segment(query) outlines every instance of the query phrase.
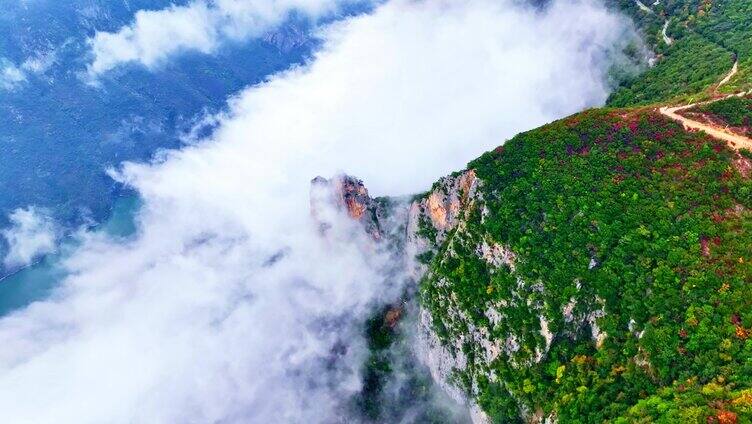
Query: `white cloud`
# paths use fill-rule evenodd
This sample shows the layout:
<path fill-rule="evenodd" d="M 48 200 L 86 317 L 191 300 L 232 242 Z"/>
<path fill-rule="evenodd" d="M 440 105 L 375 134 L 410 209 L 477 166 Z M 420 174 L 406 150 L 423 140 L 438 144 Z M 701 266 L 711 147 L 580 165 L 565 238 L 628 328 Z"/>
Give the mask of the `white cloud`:
<path fill-rule="evenodd" d="M 464 163 L 516 133 L 605 100 L 606 49 L 624 39 L 625 24 L 590 2 L 558 2 L 544 13 L 519 8 L 511 1 L 393 1 L 377 8 L 373 13 L 334 24 L 321 34 L 325 44 L 309 66 L 293 69 L 233 97 L 212 138 L 167 155 L 157 164 L 126 164 L 116 176 L 139 190 L 144 202 L 136 240 L 117 242 L 95 234 L 82 235 L 81 247 L 66 262 L 71 273 L 56 296 L 0 320 L 0 407 L 7 422 L 334 422 L 340 400 L 357 388 L 357 369 L 364 345 L 354 326 L 374 299 L 390 297 L 397 288 L 385 284 L 383 269 L 391 263 L 344 219 L 322 240 L 309 216 L 309 180 L 316 175 L 331 175 L 341 169 L 364 178 L 375 194 L 397 194 L 424 190 L 439 176 L 464 167 Z M 338 341 L 349 348 L 342 357 L 335 356 Z M 285 255 L 271 265 L 268 259 L 282 251 Z"/>
<path fill-rule="evenodd" d="M 20 68 L 24 71 L 36 74 L 42 74 L 46 72 L 50 69 L 57 59 L 56 50 L 50 50 L 48 51 L 37 51 L 34 55 L 29 57 L 21 64 Z"/>
<path fill-rule="evenodd" d="M 0 88 L 7 90 L 11 90 L 14 89 L 27 80 L 25 73 L 11 62 L 6 60 L 4 61 L 0 61 Z"/>
<path fill-rule="evenodd" d="M 56 226 L 50 217 L 41 209 L 31 207 L 24 209 L 18 208 L 9 215 L 10 227 L 0 232 L 7 242 L 9 249 L 4 259 L 5 266 L 12 267 L 29 265 L 37 256 L 55 251 L 56 241 Z"/>
<path fill-rule="evenodd" d="M 0 59 L 0 89 L 9 90 L 14 90 L 27 81 L 29 76 L 34 74 L 39 75 L 44 74 L 54 63 L 56 59 L 56 54 L 54 50 L 46 52 L 36 52 L 33 57 L 29 57 L 23 62 L 19 66 L 6 59 Z"/>
<path fill-rule="evenodd" d="M 315 19 L 336 10 L 338 5 L 345 2 L 338 0 L 217 0 L 210 2 L 203 0 L 196 0 L 184 6 L 173 5 L 166 9 L 154 11 L 142 10 L 136 13 L 134 21 L 115 32 L 98 32 L 89 40 L 94 56 L 88 70 L 91 76 L 96 76 L 126 62 L 137 62 L 151 68 L 175 53 L 190 50 L 206 53 L 212 52 L 224 40 L 238 40 L 259 36 L 283 22 L 291 12 L 297 12 Z"/>

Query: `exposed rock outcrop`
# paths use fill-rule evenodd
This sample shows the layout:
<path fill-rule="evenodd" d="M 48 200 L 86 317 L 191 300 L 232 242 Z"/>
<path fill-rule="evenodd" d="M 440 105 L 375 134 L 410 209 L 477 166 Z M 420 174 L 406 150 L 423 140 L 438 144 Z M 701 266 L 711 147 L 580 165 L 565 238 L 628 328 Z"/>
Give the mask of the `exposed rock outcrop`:
<path fill-rule="evenodd" d="M 416 278 L 422 278 L 430 299 L 421 305 L 420 324 L 422 356 L 434 379 L 454 398 L 468 403 L 474 423 L 492 422 L 475 402 L 478 395 L 479 379 L 505 385 L 493 371 L 501 360 L 514 369 L 522 369 L 542 362 L 557 340 L 580 337 L 587 328 L 597 349 L 604 343 L 607 334 L 598 327 L 598 320 L 605 315 L 604 303 L 601 299 L 588 297 L 579 280 L 571 282 L 578 293 L 556 313 L 547 303 L 545 283 L 541 281 L 527 281 L 517 270 L 521 258 L 510 248 L 496 241 L 492 234 L 477 234 L 478 218 L 482 223 L 488 213 L 481 189 L 481 183 L 473 169 L 441 179 L 430 192 L 413 201 L 409 212 L 406 255 L 432 259 L 430 265 L 423 261 L 415 261 L 412 273 Z M 477 305 L 477 299 L 470 310 L 463 300 L 463 290 L 451 276 L 433 275 L 438 264 L 474 255 L 483 263 L 490 277 L 502 272 L 512 283 L 506 287 L 482 286 L 489 298 L 484 305 Z M 544 415 L 537 405 L 528 405 L 517 400 L 520 415 L 530 422 L 555 422 L 555 415 Z M 525 314 L 540 328 L 511 328 L 505 321 L 508 313 Z M 588 268 L 593 269 L 599 265 L 593 257 Z M 514 391 L 510 389 L 509 396 L 516 400 Z M 496 290 L 503 290 L 505 294 L 494 295 Z M 479 306 L 484 309 L 479 317 L 477 311 Z"/>
<path fill-rule="evenodd" d="M 420 311 L 420 347 L 422 359 L 429 369 L 434 380 L 453 398 L 468 405 L 474 423 L 483 424 L 492 422 L 472 398 L 475 393 L 468 393 L 466 389 L 458 386 L 454 380 L 455 372 L 468 368 L 468 359 L 462 348 L 467 345 L 478 346 L 482 356 L 489 362 L 494 361 L 506 347 L 499 341 L 490 339 L 488 328 L 474 326 L 462 309 L 456 307 L 457 297 L 447 298 L 447 312 L 454 320 L 466 322 L 468 331 L 448 340 L 444 340 L 436 333 L 434 319 L 430 311 L 421 306 Z M 434 250 L 448 239 L 450 233 L 462 226 L 471 205 L 480 199 L 478 188 L 478 180 L 473 169 L 457 175 L 442 178 L 429 193 L 414 201 L 410 208 L 407 226 L 407 239 L 406 254 L 411 258 Z M 415 261 L 412 273 L 415 278 L 422 278 L 429 268 L 425 265 Z M 488 255 L 490 260 L 494 260 L 495 253 L 491 247 Z"/>
<path fill-rule="evenodd" d="M 411 210 L 416 212 L 410 214 L 429 220 L 424 223 L 416 222 L 416 224 L 430 224 L 436 231 L 436 243 L 443 241 L 447 233 L 458 225 L 463 215 L 469 209 L 462 207 L 475 200 L 477 194 L 478 180 L 473 170 L 468 170 L 455 177 L 448 177 L 442 178 L 432 191 L 421 200 L 413 203 Z"/>
<path fill-rule="evenodd" d="M 495 373 L 499 363 L 505 363 L 511 369 L 520 370 L 543 362 L 554 344 L 561 340 L 591 336 L 595 347 L 600 349 L 607 336 L 597 323 L 606 314 L 603 300 L 590 295 L 579 279 L 571 282 L 575 293 L 567 303 L 553 308 L 546 299 L 547 291 L 543 281 L 527 281 L 519 271 L 525 261 L 509 247 L 497 241 L 492 234 L 478 233 L 479 224 L 489 215 L 479 181 L 473 169 L 441 179 L 428 193 L 414 199 L 399 220 L 390 219 L 386 204 L 370 196 L 362 181 L 344 174 L 328 180 L 319 176 L 311 182 L 311 212 L 324 234 L 332 227 L 331 219 L 341 219 L 343 215 L 358 223 L 378 244 L 396 252 L 395 261 L 405 260 L 409 278 L 425 287 L 431 300 L 421 298 L 418 314 L 419 333 L 417 351 L 436 382 L 451 397 L 468 405 L 474 423 L 491 423 L 489 418 L 475 400 L 480 393 L 480 380 L 508 387 Z M 485 269 L 489 279 L 480 288 L 489 295 L 484 303 L 469 308 L 461 288 L 451 275 L 435 275 L 438 264 L 469 257 Z M 545 415 L 538 405 L 524 403 L 519 393 L 509 386 L 507 395 L 517 403 L 520 416 L 531 422 L 555 422 L 555 415 Z M 383 317 L 385 325 L 393 329 L 403 317 L 403 306 L 395 303 L 386 309 Z M 524 314 L 533 323 L 530 328 L 511 328 L 507 321 L 510 314 Z M 495 286 L 489 282 L 499 274 L 507 286 Z M 592 256 L 588 269 L 592 270 L 599 264 Z"/>
<path fill-rule="evenodd" d="M 311 180 L 311 212 L 315 220 L 319 223 L 319 227 L 322 232 L 326 232 L 332 225 L 326 211 L 333 206 L 336 210 L 343 211 L 352 219 L 362 224 L 366 232 L 375 240 L 380 240 L 384 237 L 383 222 L 386 216 L 386 212 L 383 204 L 370 197 L 367 189 L 361 180 L 347 175 L 339 175 L 330 179 L 319 176 Z"/>

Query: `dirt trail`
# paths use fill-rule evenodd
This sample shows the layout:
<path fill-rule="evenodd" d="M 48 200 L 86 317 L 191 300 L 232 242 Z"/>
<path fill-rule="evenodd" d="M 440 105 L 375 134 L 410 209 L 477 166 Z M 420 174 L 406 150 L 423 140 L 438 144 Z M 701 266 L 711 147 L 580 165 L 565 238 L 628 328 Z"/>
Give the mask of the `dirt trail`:
<path fill-rule="evenodd" d="M 743 148 L 752 150 L 752 139 L 729 132 L 724 128 L 695 121 L 680 115 L 677 112 L 692 108 L 700 104 L 692 104 L 688 105 L 675 107 L 662 107 L 659 109 L 660 113 L 682 124 L 687 129 L 700 130 L 717 139 L 725 141 L 733 149 L 737 150 Z"/>
<path fill-rule="evenodd" d="M 662 34 L 664 42 L 670 47 L 673 43 L 673 39 L 671 39 L 667 34 L 667 30 L 671 19 L 667 19 L 664 24 L 662 31 Z"/>
<path fill-rule="evenodd" d="M 687 129 L 700 130 L 717 139 L 727 142 L 731 148 L 737 150 L 741 148 L 752 150 L 752 139 L 744 136 L 733 133 L 723 127 L 707 123 L 702 123 L 680 115 L 677 113 L 698 106 L 712 103 L 736 96 L 741 97 L 747 95 L 752 95 L 752 89 L 748 92 L 742 92 L 725 96 L 702 102 L 694 103 L 688 105 L 671 107 L 667 106 L 659 108 L 660 113 L 675 121 L 679 122 Z M 716 87 L 716 91 L 721 86 L 729 82 L 738 71 L 738 58 L 729 73 L 724 78 Z"/>
<path fill-rule="evenodd" d="M 736 60 L 731 70 L 717 86 L 717 88 L 718 88 L 729 82 L 738 71 L 738 60 Z"/>
<path fill-rule="evenodd" d="M 673 44 L 673 40 L 667 35 L 667 31 L 670 21 L 670 17 L 665 20 L 664 25 L 662 29 L 662 36 L 664 41 L 666 45 L 670 46 Z M 655 14 L 654 10 L 643 3 L 639 0 L 635 0 L 635 4 L 637 5 L 639 9 L 649 14 Z M 652 4 L 657 6 L 658 2 Z"/>
<path fill-rule="evenodd" d="M 654 13 L 652 9 L 647 6 L 639 0 L 635 0 L 636 5 L 643 11 L 651 14 Z"/>

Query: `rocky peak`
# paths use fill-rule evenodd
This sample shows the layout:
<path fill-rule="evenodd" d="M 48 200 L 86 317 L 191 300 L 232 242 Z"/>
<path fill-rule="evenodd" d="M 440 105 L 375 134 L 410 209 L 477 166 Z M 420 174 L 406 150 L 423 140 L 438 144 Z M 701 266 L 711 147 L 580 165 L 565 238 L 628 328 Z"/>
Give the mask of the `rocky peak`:
<path fill-rule="evenodd" d="M 337 210 L 345 212 L 349 218 L 362 224 L 366 232 L 375 240 L 381 240 L 383 236 L 382 224 L 385 214 L 382 204 L 370 197 L 367 189 L 361 180 L 351 176 L 342 174 L 329 179 L 318 176 L 311 181 L 311 213 L 319 223 L 322 233 L 332 226 L 323 217 L 322 211 L 325 207 L 321 202 L 326 202 Z"/>
<path fill-rule="evenodd" d="M 415 226 L 424 225 L 430 226 L 436 234 L 436 238 L 430 242 L 440 243 L 447 232 L 455 228 L 469 208 L 465 206 L 476 199 L 478 181 L 474 170 L 470 169 L 458 175 L 442 178 L 427 195 L 418 201 L 414 202 L 411 209 L 411 220 Z M 412 231 L 417 232 L 420 228 L 414 227 Z"/>

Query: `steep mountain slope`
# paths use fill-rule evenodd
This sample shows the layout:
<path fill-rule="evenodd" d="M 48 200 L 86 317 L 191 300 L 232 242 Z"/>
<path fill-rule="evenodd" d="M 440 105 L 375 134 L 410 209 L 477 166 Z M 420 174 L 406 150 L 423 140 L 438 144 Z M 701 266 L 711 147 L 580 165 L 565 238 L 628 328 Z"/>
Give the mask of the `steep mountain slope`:
<path fill-rule="evenodd" d="M 478 402 L 493 422 L 535 421 L 548 417 L 564 422 L 632 421 L 638 419 L 692 422 L 728 412 L 747 418 L 752 382 L 748 361 L 752 347 L 747 340 L 752 322 L 748 286 L 752 271 L 750 161 L 720 142 L 701 133 L 690 133 L 652 110 L 594 110 L 524 133 L 468 165 L 470 170 L 447 181 L 472 178 L 473 183 L 443 183 L 418 204 L 420 229 L 415 233 L 430 246 L 421 256 L 428 266 L 421 288 L 421 302 L 432 331 L 449 354 L 450 379 Z M 455 195 L 457 202 L 435 201 Z"/>
<path fill-rule="evenodd" d="M 653 67 L 624 83 L 609 98 L 609 108 L 586 111 L 517 136 L 469 164 L 467 169 L 445 177 L 411 203 L 405 224 L 406 236 L 399 242 L 418 293 L 415 300 L 409 288 L 395 325 L 393 307 L 379 310 L 369 325 L 368 338 L 381 347 L 406 340 L 402 327 L 418 325 L 417 352 L 435 381 L 453 398 L 468 403 L 473 422 L 629 423 L 634 422 L 729 423 L 752 422 L 752 302 L 749 292 L 752 275 L 752 156 L 745 143 L 733 143 L 723 134 L 746 137 L 749 130 L 749 99 L 732 95 L 752 89 L 752 3 L 745 0 L 666 0 L 649 4 L 627 0 L 607 2 L 632 16 L 655 55 Z M 364 366 L 367 375 L 378 375 L 382 383 L 366 385 L 362 401 L 378 404 L 395 358 L 382 356 Z M 700 100 L 704 103 L 689 107 L 676 107 Z M 378 421 L 385 417 L 375 413 L 369 420 Z M 709 128 L 708 134 L 692 128 Z"/>
<path fill-rule="evenodd" d="M 710 1 L 688 0 L 668 0 L 649 2 L 646 10 L 633 0 L 607 0 L 607 4 L 624 12 L 632 18 L 643 34 L 647 44 L 656 54 L 656 64 L 644 74 L 627 81 L 624 86 L 614 92 L 609 100 L 609 105 L 618 107 L 649 104 L 673 99 L 681 101 L 706 97 L 718 93 L 734 93 L 752 88 L 752 3 L 746 0 L 718 0 Z M 721 87 L 716 86 L 727 74 L 736 61 L 739 71 Z M 669 45 L 666 38 L 672 41 Z"/>
<path fill-rule="evenodd" d="M 414 204 L 408 229 L 424 274 L 420 286 L 421 321 L 430 352 L 426 360 L 435 378 L 483 412 L 474 414 L 475 422 L 747 422 L 752 420 L 752 345 L 748 340 L 752 330 L 752 310 L 748 285 L 752 280 L 752 190 L 750 153 L 742 145 L 727 143 L 726 137 L 689 130 L 655 108 L 590 110 L 518 136 L 469 164 L 467 171 L 446 178 Z M 731 0 L 699 4 L 677 1 L 635 6 L 644 16 L 637 23 L 647 33 L 660 27 L 661 37 L 647 37 L 658 54 L 656 65 L 611 95 L 611 106 L 677 103 L 691 99 L 721 99 L 725 93 L 749 88 L 750 22 L 739 22 L 739 16 L 748 16 L 749 2 Z M 700 108 L 724 121 L 746 124 L 747 100 L 736 97 L 711 101 Z"/>
<path fill-rule="evenodd" d="M 687 117 L 707 122 L 710 124 L 727 129 L 729 132 L 746 137 L 752 137 L 752 98 L 748 97 L 740 97 L 734 96 L 723 100 L 690 108 L 683 113 Z"/>

